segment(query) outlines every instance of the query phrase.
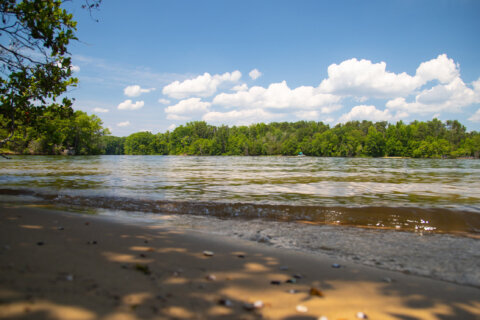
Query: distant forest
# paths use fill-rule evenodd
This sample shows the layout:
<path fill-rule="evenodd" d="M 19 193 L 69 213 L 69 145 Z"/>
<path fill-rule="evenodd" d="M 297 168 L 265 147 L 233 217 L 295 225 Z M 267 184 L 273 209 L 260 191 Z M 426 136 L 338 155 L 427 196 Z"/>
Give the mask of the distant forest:
<path fill-rule="evenodd" d="M 480 150 L 480 133 L 475 131 L 467 132 L 465 126 L 456 120 L 441 121 L 437 119 L 425 122 L 417 121 L 407 124 L 400 121 L 395 124 L 385 122 L 353 121 L 333 126 L 319 122 L 310 121 L 262 123 L 245 126 L 214 126 L 202 121 L 189 122 L 165 133 L 136 132 L 127 137 L 110 136 L 108 129 L 103 128 L 101 120 L 96 116 L 77 111 L 72 118 L 63 119 L 55 114 L 47 114 L 33 126 L 18 126 L 14 137 L 2 151 L 20 154 L 66 154 L 87 155 L 92 154 L 125 155 L 241 155 L 245 156 L 268 155 L 282 155 L 289 156 L 303 154 L 307 156 L 330 157 L 382 157 L 449 158 L 468 157 L 479 158 Z"/>

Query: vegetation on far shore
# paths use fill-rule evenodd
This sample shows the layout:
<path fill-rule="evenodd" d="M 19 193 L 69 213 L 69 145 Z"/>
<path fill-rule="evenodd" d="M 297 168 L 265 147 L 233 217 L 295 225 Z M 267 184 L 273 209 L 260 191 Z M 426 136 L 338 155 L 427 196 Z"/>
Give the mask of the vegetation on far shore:
<path fill-rule="evenodd" d="M 45 113 L 42 118 L 35 122 L 35 126 L 18 125 L 15 135 L 6 145 L 6 150 L 18 154 L 60 154 L 93 155 L 97 154 L 128 155 L 242 155 L 246 156 L 265 155 L 297 155 L 301 153 L 308 156 L 339 157 L 385 157 L 445 158 L 470 157 L 479 158 L 480 150 L 480 133 L 475 131 L 467 132 L 465 126 L 456 120 L 441 121 L 437 119 L 425 122 L 417 121 L 407 124 L 400 121 L 394 124 L 385 122 L 353 121 L 331 127 L 327 124 L 311 121 L 260 123 L 247 126 L 214 126 L 202 121 L 189 122 L 165 133 L 138 132 L 125 137 L 110 136 L 108 129 L 104 129 L 101 120 L 95 115 L 88 115 L 81 111 L 76 111 L 73 116 L 65 117 L 57 113 Z M 7 133 L 0 130 L 0 136 Z"/>

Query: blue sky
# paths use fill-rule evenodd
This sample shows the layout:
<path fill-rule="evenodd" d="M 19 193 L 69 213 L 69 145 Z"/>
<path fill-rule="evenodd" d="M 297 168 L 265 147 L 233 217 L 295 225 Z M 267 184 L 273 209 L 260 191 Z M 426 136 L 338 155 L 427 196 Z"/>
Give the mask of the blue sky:
<path fill-rule="evenodd" d="M 104 0 L 100 10 L 93 15 L 97 22 L 76 3 L 70 4 L 78 23 L 78 40 L 71 48 L 75 73 L 81 83 L 68 94 L 76 99 L 74 108 L 98 115 L 114 135 L 123 136 L 139 131 L 164 132 L 189 121 L 204 120 L 211 124 L 241 125 L 262 122 L 307 120 L 322 121 L 331 125 L 351 120 L 395 121 L 431 120 L 434 116 L 441 120 L 458 119 L 470 130 L 480 130 L 480 41 L 480 1 L 453 0 L 329 1 L 259 1 L 218 1 Z"/>

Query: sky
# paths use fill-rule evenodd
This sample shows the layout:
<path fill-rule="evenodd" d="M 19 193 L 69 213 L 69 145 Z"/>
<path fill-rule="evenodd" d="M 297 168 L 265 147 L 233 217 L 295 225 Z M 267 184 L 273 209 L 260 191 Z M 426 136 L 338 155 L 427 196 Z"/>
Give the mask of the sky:
<path fill-rule="evenodd" d="M 70 48 L 75 74 L 80 83 L 67 94 L 75 99 L 74 108 L 99 116 L 115 136 L 125 136 L 138 131 L 165 132 L 190 121 L 204 121 L 213 125 L 248 125 L 253 123 L 283 121 L 321 121 L 332 126 L 354 120 L 403 122 L 456 119 L 466 126 L 468 131 L 480 129 L 480 1 L 456 0 L 339 0 L 335 1 L 285 0 L 204 0 L 103 0 L 100 10 L 92 13 L 81 9 L 78 1 L 66 4 L 78 22 L 77 40 Z"/>

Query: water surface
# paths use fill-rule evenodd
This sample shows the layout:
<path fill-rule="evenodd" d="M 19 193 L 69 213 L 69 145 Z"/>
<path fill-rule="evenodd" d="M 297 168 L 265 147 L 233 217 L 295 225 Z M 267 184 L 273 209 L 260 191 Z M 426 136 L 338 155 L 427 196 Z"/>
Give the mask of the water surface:
<path fill-rule="evenodd" d="M 96 156 L 74 157 L 50 156 L 16 156 L 9 160 L 0 160 L 0 194 L 25 197 L 30 195 L 45 201 L 78 206 L 154 213 L 212 215 L 219 217 L 243 219 L 259 218 L 278 221 L 300 221 L 318 224 L 351 225 L 374 228 L 391 228 L 403 230 L 475 234 L 480 233 L 480 161 L 477 160 L 328 158 L 298 157 L 193 157 L 171 156 Z"/>

